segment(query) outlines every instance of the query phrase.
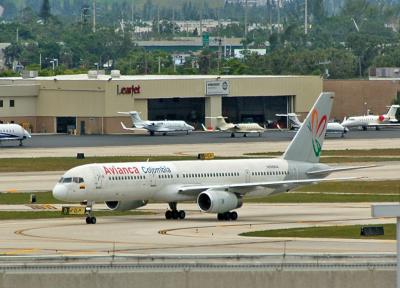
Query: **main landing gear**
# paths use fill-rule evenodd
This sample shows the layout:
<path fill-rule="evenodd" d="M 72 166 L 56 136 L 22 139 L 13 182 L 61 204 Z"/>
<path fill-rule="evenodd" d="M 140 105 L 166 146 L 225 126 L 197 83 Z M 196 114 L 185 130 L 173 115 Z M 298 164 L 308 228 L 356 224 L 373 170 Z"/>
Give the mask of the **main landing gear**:
<path fill-rule="evenodd" d="M 174 220 L 179 219 L 184 219 L 186 215 L 185 211 L 183 210 L 177 210 L 177 204 L 176 202 L 172 202 L 168 204 L 171 210 L 167 210 L 165 213 L 165 217 L 167 220 L 174 219 Z"/>
<path fill-rule="evenodd" d="M 217 219 L 220 221 L 227 221 L 231 220 L 233 221 L 237 220 L 238 216 L 237 212 L 233 211 L 231 212 L 227 211 L 229 212 L 222 213 L 218 213 L 217 215 Z"/>
<path fill-rule="evenodd" d="M 96 224 L 96 218 L 97 217 L 93 216 L 93 211 L 92 209 L 94 202 L 92 202 L 88 201 L 85 210 L 86 220 L 86 224 Z"/>

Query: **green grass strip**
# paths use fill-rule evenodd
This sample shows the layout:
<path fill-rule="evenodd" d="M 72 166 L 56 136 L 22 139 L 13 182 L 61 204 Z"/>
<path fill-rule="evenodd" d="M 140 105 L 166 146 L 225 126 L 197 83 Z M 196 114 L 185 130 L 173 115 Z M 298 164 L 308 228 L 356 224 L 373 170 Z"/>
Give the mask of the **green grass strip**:
<path fill-rule="evenodd" d="M 348 194 L 333 194 L 317 193 L 313 194 L 305 193 L 285 193 L 261 198 L 257 198 L 245 199 L 245 203 L 349 203 L 378 202 L 400 202 L 400 195 L 386 195 L 368 194 L 364 195 Z"/>
<path fill-rule="evenodd" d="M 38 193 L 1 193 L 0 196 L 0 204 L 5 205 L 31 204 L 30 203 L 30 194 L 35 194 L 37 202 L 33 204 L 54 204 L 67 203 L 56 199 L 52 196 L 52 192 L 40 192 Z"/>
<path fill-rule="evenodd" d="M 240 234 L 241 236 L 260 237 L 286 237 L 309 238 L 331 238 L 354 239 L 379 239 L 394 240 L 396 237 L 396 229 L 395 224 L 384 224 L 384 235 L 376 236 L 361 236 L 360 233 L 361 227 L 370 226 L 382 226 L 380 225 L 362 225 L 340 226 L 320 227 L 298 228 L 287 229 L 269 230 L 262 231 L 248 232 Z"/>
<path fill-rule="evenodd" d="M 371 149 L 365 150 L 357 149 L 335 150 L 323 150 L 322 152 L 322 156 L 349 156 L 353 157 L 358 156 L 366 156 L 364 155 L 373 156 L 399 156 L 400 158 L 400 149 L 394 148 L 388 149 Z M 243 155 L 256 156 L 278 156 L 283 154 L 284 153 L 280 151 L 278 152 L 264 152 L 246 153 Z"/>
<path fill-rule="evenodd" d="M 35 219 L 58 218 L 71 218 L 75 217 L 85 218 L 85 215 L 64 215 L 59 211 L 0 211 L 0 220 L 6 220 L 29 219 Z M 154 213 L 143 211 L 95 211 L 94 214 L 96 217 L 111 216 L 142 215 L 150 215 Z"/>

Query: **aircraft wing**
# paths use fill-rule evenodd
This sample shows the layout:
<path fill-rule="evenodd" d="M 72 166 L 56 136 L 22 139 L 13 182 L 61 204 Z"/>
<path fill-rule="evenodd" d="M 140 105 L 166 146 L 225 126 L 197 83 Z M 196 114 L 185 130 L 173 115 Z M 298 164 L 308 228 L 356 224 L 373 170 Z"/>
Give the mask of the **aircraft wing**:
<path fill-rule="evenodd" d="M 311 184 L 320 182 L 333 181 L 339 181 L 352 180 L 362 178 L 360 177 L 344 177 L 340 178 L 333 178 L 325 179 L 317 178 L 311 179 L 293 180 L 271 181 L 262 182 L 244 183 L 229 184 L 215 185 L 193 185 L 183 186 L 178 189 L 178 193 L 182 194 L 191 195 L 196 195 L 202 192 L 210 189 L 223 190 L 227 191 L 231 190 L 239 191 L 242 195 L 246 194 L 249 190 L 249 188 L 262 187 L 269 187 L 273 188 L 280 187 L 289 187 L 290 185 L 303 184 Z"/>
<path fill-rule="evenodd" d="M 122 122 L 120 122 L 122 127 L 124 130 L 132 131 L 139 130 L 136 128 L 130 128 L 126 127 L 124 123 Z"/>
<path fill-rule="evenodd" d="M 239 131 L 235 131 L 235 133 L 261 133 L 266 131 L 264 130 L 237 130 Z"/>
<path fill-rule="evenodd" d="M 120 122 L 123 129 L 129 131 L 144 131 L 144 128 L 138 127 L 126 127 L 124 123 L 122 122 Z"/>
<path fill-rule="evenodd" d="M 143 129 L 144 128 L 150 131 L 159 132 L 172 132 L 176 130 L 174 130 L 161 125 L 160 123 L 151 123 L 148 125 L 144 125 Z"/>
<path fill-rule="evenodd" d="M 366 126 L 371 127 L 389 127 L 400 126 L 400 123 L 396 123 L 398 122 L 394 123 L 389 123 L 373 124 L 369 124 Z"/>

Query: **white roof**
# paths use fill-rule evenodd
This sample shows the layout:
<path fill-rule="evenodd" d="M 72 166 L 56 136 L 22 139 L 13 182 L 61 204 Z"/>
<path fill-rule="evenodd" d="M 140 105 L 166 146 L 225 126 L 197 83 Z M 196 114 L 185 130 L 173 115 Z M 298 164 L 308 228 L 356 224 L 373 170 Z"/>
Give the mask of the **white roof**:
<path fill-rule="evenodd" d="M 288 78 L 307 77 L 311 76 L 293 75 L 121 75 L 120 77 L 112 78 L 111 75 L 98 75 L 97 78 L 90 79 L 87 74 L 75 74 L 73 75 L 67 75 L 45 76 L 39 76 L 39 77 L 23 79 L 24 80 L 32 81 L 37 80 L 87 80 L 106 81 L 110 80 L 117 81 L 123 81 L 154 80 L 193 80 L 198 79 L 211 80 L 234 79 L 257 78 Z M 3 77 L 4 80 L 8 79 L 17 80 L 21 80 L 21 77 Z"/>

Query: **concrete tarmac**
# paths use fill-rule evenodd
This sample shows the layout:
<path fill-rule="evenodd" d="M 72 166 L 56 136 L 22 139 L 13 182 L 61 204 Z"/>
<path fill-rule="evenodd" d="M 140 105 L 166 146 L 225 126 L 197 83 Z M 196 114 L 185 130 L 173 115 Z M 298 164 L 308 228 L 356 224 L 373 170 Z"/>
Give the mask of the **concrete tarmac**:
<path fill-rule="evenodd" d="M 4 147 L 0 149 L 0 158 L 20 158 L 43 157 L 75 157 L 77 153 L 85 153 L 85 156 L 151 156 L 174 155 L 196 155 L 202 152 L 213 152 L 218 156 L 240 156 L 246 153 L 263 152 L 272 152 L 283 151 L 287 148 L 290 139 L 286 141 L 243 142 L 231 143 L 216 143 L 212 142 L 200 144 L 182 144 L 166 145 L 162 144 L 148 145 L 106 146 L 77 147 L 63 146 L 51 148 L 8 147 Z M 400 138 L 376 138 L 374 139 L 327 139 L 324 143 L 324 150 L 366 149 L 371 149 L 400 148 Z"/>
<path fill-rule="evenodd" d="M 270 229 L 361 224 L 373 224 L 395 222 L 391 219 L 371 219 L 371 209 L 368 203 L 356 204 L 352 203 L 344 204 L 246 204 L 238 210 L 239 220 L 232 222 L 217 221 L 215 215 L 200 213 L 195 204 L 182 204 L 178 207 L 187 211 L 186 220 L 164 220 L 164 214 L 167 204 L 152 204 L 140 209 L 154 211 L 156 215 L 107 217 L 98 217 L 97 225 L 87 225 L 83 218 L 74 218 L 35 220 L 13 220 L 0 222 L 0 253 L 7 255 L 78 255 L 82 254 L 99 255 L 122 254 L 176 254 L 241 253 L 366 253 L 395 252 L 395 241 L 384 240 L 324 239 L 276 238 L 245 237 L 237 235 L 243 232 Z"/>

